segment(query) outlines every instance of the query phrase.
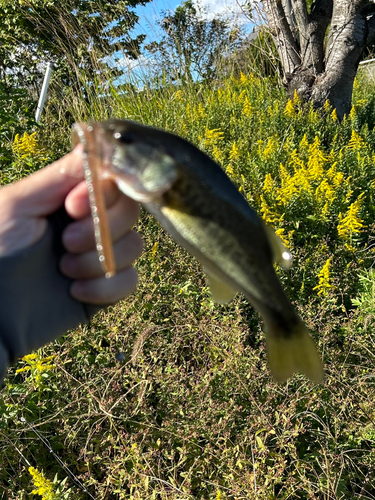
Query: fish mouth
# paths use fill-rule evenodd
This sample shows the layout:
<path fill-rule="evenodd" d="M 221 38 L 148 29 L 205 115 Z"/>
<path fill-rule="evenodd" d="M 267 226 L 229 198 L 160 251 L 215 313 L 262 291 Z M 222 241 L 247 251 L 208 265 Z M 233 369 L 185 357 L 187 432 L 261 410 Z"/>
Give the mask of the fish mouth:
<path fill-rule="evenodd" d="M 161 196 L 165 193 L 165 189 L 162 189 L 158 192 L 150 192 L 145 190 L 140 187 L 136 177 L 129 174 L 111 172 L 105 176 L 113 179 L 117 185 L 120 191 L 129 197 L 141 203 L 154 203 L 161 198 Z"/>
<path fill-rule="evenodd" d="M 162 161 L 173 163 L 167 156 L 157 153 L 159 157 L 155 158 L 152 153 L 152 148 L 140 139 L 130 144 L 119 143 L 116 133 L 109 127 L 108 122 L 92 122 L 86 123 L 78 122 L 73 125 L 72 136 L 72 147 L 79 143 L 83 143 L 85 159 L 90 167 L 96 168 L 100 177 L 112 179 L 123 193 L 136 201 L 143 203 L 154 203 L 161 200 L 164 193 L 169 190 L 176 177 L 175 172 L 168 176 L 160 176 L 159 182 L 153 175 L 146 176 L 147 172 L 153 172 Z"/>

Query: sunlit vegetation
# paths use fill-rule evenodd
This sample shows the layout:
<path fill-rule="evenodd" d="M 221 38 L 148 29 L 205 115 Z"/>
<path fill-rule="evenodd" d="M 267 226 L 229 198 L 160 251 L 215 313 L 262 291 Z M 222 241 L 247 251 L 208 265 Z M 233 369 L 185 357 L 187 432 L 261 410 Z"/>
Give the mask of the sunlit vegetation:
<path fill-rule="evenodd" d="M 0 403 L 1 466 L 0 471 L 0 498 L 21 500 L 33 496 L 45 499 L 143 499 L 168 500 L 199 499 L 375 499 L 373 481 L 375 465 L 375 430 L 374 347 L 375 303 L 373 253 L 375 166 L 375 90 L 356 81 L 352 112 L 341 123 L 327 102 L 322 112 L 301 104 L 296 96 L 291 101 L 272 79 L 244 73 L 215 81 L 151 88 L 101 91 L 92 85 L 82 100 L 68 91 L 60 103 L 53 95 L 40 125 L 33 125 L 30 116 L 17 123 L 9 133 L 1 135 L 3 156 L 0 182 L 6 184 L 48 164 L 70 149 L 70 127 L 73 120 L 125 118 L 160 127 L 186 137 L 218 162 L 248 201 L 291 249 L 294 261 L 291 271 L 277 270 L 291 300 L 313 333 L 325 364 L 326 379 L 319 387 L 298 374 L 282 386 L 275 384 L 268 370 L 261 319 L 240 294 L 228 306 L 218 306 L 212 301 L 200 265 L 166 235 L 149 215 L 143 212 L 138 227 L 145 241 L 145 251 L 137 263 L 140 278 L 138 290 L 130 298 L 98 314 L 91 322 L 23 359 L 9 371 Z M 18 101 L 18 114 L 22 113 L 22 101 Z"/>

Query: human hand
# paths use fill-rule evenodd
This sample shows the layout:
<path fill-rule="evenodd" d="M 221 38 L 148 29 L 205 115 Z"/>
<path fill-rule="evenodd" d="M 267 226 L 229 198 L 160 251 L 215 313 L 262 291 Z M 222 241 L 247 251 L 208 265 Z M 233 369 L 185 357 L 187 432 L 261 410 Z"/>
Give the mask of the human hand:
<path fill-rule="evenodd" d="M 62 236 L 62 242 L 67 253 L 60 259 L 60 269 L 62 273 L 73 280 L 70 292 L 73 297 L 80 302 L 104 305 L 116 302 L 130 294 L 135 288 L 137 281 L 136 271 L 131 267 L 133 262 L 139 255 L 142 249 L 141 237 L 131 230 L 139 214 L 138 204 L 120 192 L 112 181 L 103 180 L 103 188 L 114 247 L 117 274 L 109 280 L 105 278 L 97 256 L 92 219 L 82 165 L 82 148 L 78 145 L 75 150 L 51 165 L 13 184 L 0 188 L 0 257 L 9 255 L 31 246 L 41 239 L 46 232 L 48 224 L 47 217 L 64 205 L 69 216 L 75 220 L 64 229 Z"/>

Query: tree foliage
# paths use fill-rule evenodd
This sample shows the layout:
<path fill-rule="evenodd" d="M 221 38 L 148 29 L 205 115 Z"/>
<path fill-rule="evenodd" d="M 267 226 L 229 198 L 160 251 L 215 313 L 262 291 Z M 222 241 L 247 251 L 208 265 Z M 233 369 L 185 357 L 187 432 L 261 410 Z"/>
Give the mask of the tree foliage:
<path fill-rule="evenodd" d="M 138 56 L 144 35 L 130 37 L 129 32 L 138 20 L 133 8 L 138 4 L 145 5 L 150 0 L 69 0 L 62 2 L 54 0 L 0 0 L 0 13 L 2 20 L 0 31 L 0 80 L 4 83 L 32 86 L 40 76 L 41 64 L 47 60 L 54 63 L 60 72 L 59 77 L 63 84 L 70 85 L 75 73 L 84 71 L 92 79 L 98 66 L 105 61 L 105 57 L 120 49 L 127 55 L 134 58 Z"/>
<path fill-rule="evenodd" d="M 162 72 L 173 80 L 185 82 L 191 82 L 196 79 L 208 79 L 212 78 L 223 56 L 234 50 L 239 41 L 239 31 L 237 27 L 231 28 L 228 20 L 215 17 L 211 20 L 207 19 L 205 10 L 191 0 L 187 0 L 174 11 L 163 12 L 164 16 L 160 23 L 163 34 L 160 42 L 152 42 L 147 47 L 149 51 L 158 56 Z"/>

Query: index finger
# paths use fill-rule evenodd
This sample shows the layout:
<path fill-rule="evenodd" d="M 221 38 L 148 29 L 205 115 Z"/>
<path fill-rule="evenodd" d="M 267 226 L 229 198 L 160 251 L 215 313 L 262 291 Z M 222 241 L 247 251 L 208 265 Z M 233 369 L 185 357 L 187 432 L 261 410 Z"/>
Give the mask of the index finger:
<path fill-rule="evenodd" d="M 70 191 L 65 200 L 65 206 L 68 213 L 73 219 L 81 219 L 91 213 L 87 183 L 85 182 L 81 182 Z M 109 179 L 103 179 L 101 182 L 101 188 L 103 192 L 107 209 L 113 206 L 118 200 L 120 196 L 124 196 L 119 190 L 116 184 Z"/>

